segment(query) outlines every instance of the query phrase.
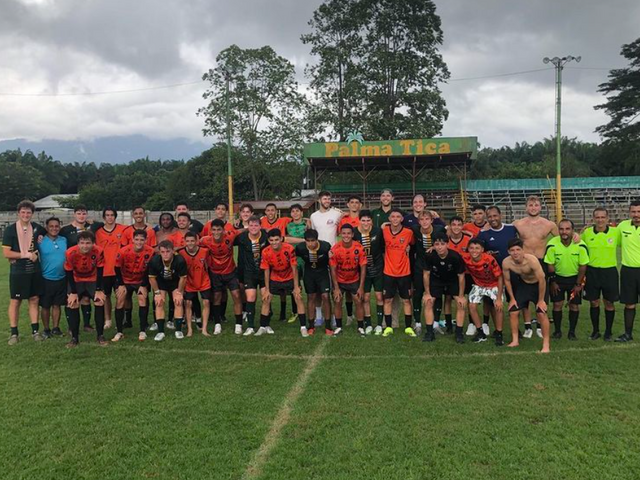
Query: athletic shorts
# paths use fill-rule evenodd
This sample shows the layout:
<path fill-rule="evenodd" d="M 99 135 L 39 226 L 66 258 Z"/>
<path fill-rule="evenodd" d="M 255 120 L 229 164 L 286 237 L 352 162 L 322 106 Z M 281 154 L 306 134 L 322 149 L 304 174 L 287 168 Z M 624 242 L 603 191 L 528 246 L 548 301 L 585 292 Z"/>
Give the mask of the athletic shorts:
<path fill-rule="evenodd" d="M 76 282 L 76 292 L 78 296 L 78 299 L 82 299 L 84 297 L 92 299 L 92 301 L 95 296 L 96 288 L 96 282 Z M 70 289 L 68 289 L 68 293 L 71 293 Z"/>
<path fill-rule="evenodd" d="M 244 277 L 244 287 L 247 291 L 247 289 L 252 289 L 256 290 L 264 288 L 264 271 L 260 269 L 260 272 L 256 274 L 252 273 L 245 272 Z"/>
<path fill-rule="evenodd" d="M 586 273 L 586 282 L 584 292 L 584 299 L 591 301 L 597 300 L 602 296 L 606 301 L 615 302 L 620 298 L 620 287 L 618 270 L 616 267 L 606 268 L 599 268 L 588 266 Z"/>
<path fill-rule="evenodd" d="M 183 298 L 186 300 L 191 301 L 197 301 L 198 299 L 198 294 L 200 294 L 200 298 L 204 299 L 205 300 L 211 300 L 211 294 L 212 290 L 208 289 L 200 292 L 189 292 L 185 291 L 184 294 Z"/>
<path fill-rule="evenodd" d="M 562 302 L 566 299 L 570 304 L 579 305 L 581 304 L 581 294 L 575 295 L 572 299 L 571 296 L 572 292 L 577 282 L 578 277 L 576 276 L 567 277 L 555 276 L 555 282 L 559 288 L 559 292 L 555 295 L 550 292 L 550 298 L 552 302 Z"/>
<path fill-rule="evenodd" d="M 41 295 L 43 291 L 43 279 L 40 271 L 30 273 L 14 273 L 9 275 L 10 282 L 10 299 L 26 300 L 33 297 L 37 297 Z"/>
<path fill-rule="evenodd" d="M 240 284 L 244 285 L 244 269 L 238 266 L 236 269 L 237 277 Z"/>
<path fill-rule="evenodd" d="M 307 269 L 302 277 L 305 290 L 307 294 L 329 294 L 331 286 L 330 277 L 328 271 L 320 273 Z"/>
<path fill-rule="evenodd" d="M 549 283 L 548 279 L 549 277 L 549 273 L 548 269 L 549 265 L 542 259 L 538 259 L 543 271 L 545 275 L 546 283 L 546 287 L 544 299 L 546 303 L 548 303 L 550 299 Z"/>
<path fill-rule="evenodd" d="M 211 282 L 212 290 L 218 292 L 222 291 L 231 290 L 229 291 L 239 290 L 240 286 L 236 269 L 234 271 L 228 274 L 222 274 L 210 273 L 210 278 Z"/>
<path fill-rule="evenodd" d="M 138 295 L 138 290 L 142 287 L 144 287 L 149 288 L 145 285 L 141 284 L 125 284 L 124 286 L 126 287 L 127 295 L 130 296 L 134 294 Z"/>
<path fill-rule="evenodd" d="M 414 292 L 412 293 L 415 295 L 421 295 L 424 291 L 424 285 L 423 270 L 419 268 L 419 271 L 414 271 L 412 275 L 412 283 Z"/>
<path fill-rule="evenodd" d="M 108 296 L 112 294 L 116 287 L 117 280 L 117 276 L 105 276 L 107 277 L 103 277 L 103 289 L 104 293 Z"/>
<path fill-rule="evenodd" d="M 369 293 L 373 287 L 374 292 L 380 292 L 384 291 L 383 278 L 382 274 L 371 277 L 367 276 L 365 277 L 364 290 L 365 293 Z"/>
<path fill-rule="evenodd" d="M 464 293 L 465 295 L 469 295 L 474 285 L 473 280 L 470 274 L 465 274 L 465 289 Z"/>
<path fill-rule="evenodd" d="M 338 283 L 338 286 L 341 291 L 345 293 L 350 293 L 354 296 L 356 294 L 360 286 L 360 281 L 355 281 L 357 282 L 347 283 Z"/>
<path fill-rule="evenodd" d="M 67 282 L 66 278 L 59 280 L 51 280 L 43 279 L 43 292 L 39 299 L 39 303 L 41 307 L 47 309 L 53 306 L 63 306 L 67 304 Z"/>
<path fill-rule="evenodd" d="M 640 293 L 640 268 L 622 266 L 620 272 L 620 302 L 624 304 L 637 304 Z"/>
<path fill-rule="evenodd" d="M 472 285 L 470 292 L 468 297 L 469 303 L 475 304 L 479 304 L 483 303 L 484 299 L 488 298 L 494 302 L 498 299 L 498 287 L 481 287 L 477 285 Z"/>
<path fill-rule="evenodd" d="M 178 289 L 179 282 L 177 281 L 172 281 L 168 282 L 164 281 L 159 278 L 157 278 L 158 288 L 159 290 L 164 291 L 170 293 Z"/>
<path fill-rule="evenodd" d="M 395 297 L 396 293 L 403 299 L 409 299 L 411 296 L 411 287 L 412 279 L 411 275 L 400 277 L 395 277 L 384 274 L 383 277 L 383 291 L 385 299 L 391 299 Z"/>
<path fill-rule="evenodd" d="M 430 286 L 429 284 L 431 296 L 437 299 L 447 295 L 452 297 L 460 295 L 459 287 L 459 283 L 457 279 L 455 281 L 448 283 L 444 283 L 436 281 L 432 276 Z"/>
<path fill-rule="evenodd" d="M 512 273 L 511 278 L 512 287 L 517 306 L 510 308 L 510 311 L 519 311 L 529 307 L 529 303 L 537 304 L 539 293 L 539 287 L 537 282 L 532 284 L 524 282 L 519 276 Z M 536 309 L 540 313 L 546 313 L 544 312 L 540 312 Z"/>
<path fill-rule="evenodd" d="M 289 295 L 293 292 L 294 286 L 294 282 L 292 278 L 291 280 L 283 282 L 275 281 L 270 279 L 269 286 L 269 290 L 272 295 Z"/>

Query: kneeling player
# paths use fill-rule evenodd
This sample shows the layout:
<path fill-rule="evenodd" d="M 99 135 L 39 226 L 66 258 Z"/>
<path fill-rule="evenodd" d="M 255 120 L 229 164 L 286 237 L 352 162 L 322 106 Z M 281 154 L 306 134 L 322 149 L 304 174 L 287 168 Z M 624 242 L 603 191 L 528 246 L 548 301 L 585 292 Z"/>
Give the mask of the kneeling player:
<path fill-rule="evenodd" d="M 109 344 L 104 338 L 104 310 L 105 296 L 102 290 L 104 259 L 103 250 L 95 244 L 94 235 L 89 231 L 83 231 L 78 234 L 78 244 L 67 250 L 64 268 L 66 272 L 69 292 L 67 302 L 69 327 L 72 339 L 66 346 L 72 348 L 78 346 L 79 338 L 80 314 L 79 309 L 81 300 L 86 298 L 94 302 L 97 340 L 102 347 Z"/>
<path fill-rule="evenodd" d="M 503 318 L 502 314 L 503 304 L 502 300 L 503 294 L 503 279 L 502 270 L 493 256 L 484 252 L 484 244 L 481 240 L 474 238 L 468 242 L 467 252 L 462 255 L 467 271 L 472 279 L 472 286 L 468 298 L 469 310 L 473 323 L 476 327 L 476 332 L 473 341 L 477 342 L 486 340 L 486 332 L 482 329 L 478 309 L 478 305 L 487 301 L 491 301 L 495 307 L 496 311 L 495 322 L 496 328 L 494 335 L 496 347 L 504 345 L 502 330 L 503 326 Z"/>
<path fill-rule="evenodd" d="M 185 338 L 182 332 L 183 314 L 183 294 L 187 278 L 187 265 L 183 257 L 174 253 L 173 243 L 169 240 L 163 240 L 158 245 L 159 253 L 152 258 L 149 264 L 149 282 L 154 294 L 155 313 L 159 331 L 153 340 L 161 341 L 165 338 L 164 327 L 165 305 L 169 294 L 174 304 L 175 338 L 180 339 Z"/>
<path fill-rule="evenodd" d="M 269 246 L 265 248 L 262 254 L 260 268 L 264 270 L 265 286 L 262 295 L 262 301 L 260 327 L 255 335 L 271 334 L 275 333 L 269 324 L 270 320 L 269 313 L 272 295 L 293 295 L 295 299 L 301 334 L 304 338 L 309 336 L 306 321 L 305 307 L 302 299 L 298 275 L 296 255 L 293 246 L 282 242 L 282 232 L 277 228 L 271 230 L 268 234 Z"/>
<path fill-rule="evenodd" d="M 207 249 L 197 245 L 197 235 L 192 232 L 187 232 L 184 237 L 185 241 L 185 247 L 179 251 L 180 255 L 184 258 L 187 265 L 187 278 L 184 297 L 185 303 L 185 318 L 187 325 L 187 337 L 193 336 L 192 319 L 194 305 L 199 304 L 198 300 L 198 293 L 202 299 L 201 320 L 202 318 L 202 332 L 204 336 L 210 336 L 207 330 L 210 307 L 211 291 L 210 277 L 208 273 L 207 260 L 209 254 Z"/>
<path fill-rule="evenodd" d="M 550 328 L 546 303 L 544 299 L 546 291 L 546 277 L 537 257 L 531 254 L 524 254 L 522 239 L 515 238 L 508 241 L 508 249 L 509 255 L 502 263 L 505 287 L 510 299 L 509 306 L 509 312 L 512 340 L 508 347 L 519 347 L 519 337 L 518 324 L 520 311 L 528 308 L 530 302 L 536 306 L 537 317 L 542 329 L 543 341 L 542 353 L 550 353 Z"/>

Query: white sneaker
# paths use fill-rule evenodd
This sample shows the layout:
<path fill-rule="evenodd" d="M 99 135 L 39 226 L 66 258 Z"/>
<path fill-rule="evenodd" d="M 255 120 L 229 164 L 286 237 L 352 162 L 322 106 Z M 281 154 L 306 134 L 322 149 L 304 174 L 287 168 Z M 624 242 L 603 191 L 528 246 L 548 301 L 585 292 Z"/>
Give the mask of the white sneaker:
<path fill-rule="evenodd" d="M 147 338 L 147 336 L 145 332 L 139 332 L 138 340 L 141 341 L 141 342 L 146 340 Z"/>
<path fill-rule="evenodd" d="M 222 333 L 222 329 L 221 324 L 216 324 L 214 330 L 213 334 L 216 335 L 220 335 Z"/>
<path fill-rule="evenodd" d="M 266 333 L 271 335 L 275 334 L 275 331 L 271 328 L 273 327 L 267 326 L 266 329 Z"/>
<path fill-rule="evenodd" d="M 111 342 L 118 342 L 124 338 L 124 334 L 119 332 L 111 339 Z"/>
<path fill-rule="evenodd" d="M 301 336 L 305 338 L 308 337 L 309 337 L 308 331 L 306 327 L 302 327 L 300 328 Z"/>
<path fill-rule="evenodd" d="M 148 329 L 150 331 L 156 331 L 158 330 L 158 326 L 157 323 L 154 322 Z"/>
<path fill-rule="evenodd" d="M 525 329 L 524 333 L 523 334 L 523 338 L 527 338 L 528 339 L 532 338 L 533 333 L 533 329 L 529 328 L 530 329 Z"/>
<path fill-rule="evenodd" d="M 439 322 L 434 322 L 433 326 L 434 330 L 436 333 L 444 335 L 445 333 L 445 331 L 441 326 Z M 416 334 L 419 335 L 419 333 L 420 332 L 416 331 Z"/>
<path fill-rule="evenodd" d="M 370 335 L 373 331 L 374 330 L 372 326 L 367 326 L 365 330 L 365 334 L 368 335 Z"/>
<path fill-rule="evenodd" d="M 249 336 L 254 335 L 255 332 L 253 328 L 249 327 L 251 328 L 247 328 L 243 334 L 243 336 Z"/>
<path fill-rule="evenodd" d="M 490 329 L 488 324 L 484 323 L 482 325 L 482 330 L 485 335 L 488 336 L 490 335 Z"/>
<path fill-rule="evenodd" d="M 362 328 L 358 328 L 357 331 L 359 335 L 363 337 L 366 336 L 365 330 Z"/>
<path fill-rule="evenodd" d="M 536 334 L 539 338 L 543 338 L 543 336 L 541 328 L 537 328 L 536 330 Z"/>
<path fill-rule="evenodd" d="M 242 333 L 242 325 L 236 324 L 234 333 L 237 335 L 241 335 Z"/>
<path fill-rule="evenodd" d="M 170 329 L 175 330 L 175 325 L 173 321 L 167 321 L 166 324 L 166 328 Z"/>
<path fill-rule="evenodd" d="M 378 325 L 379 326 L 376 326 L 374 330 L 374 334 L 377 336 L 381 335 L 383 333 L 383 329 L 382 326 Z"/>
<path fill-rule="evenodd" d="M 473 336 L 476 334 L 477 330 L 477 329 L 474 324 L 470 323 L 468 326 L 466 333 L 466 336 Z"/>
<path fill-rule="evenodd" d="M 334 328 L 333 336 L 337 336 L 342 334 L 342 328 L 336 328 L 335 330 Z"/>
<path fill-rule="evenodd" d="M 192 323 L 201 323 L 201 318 L 197 317 L 193 317 L 192 319 Z"/>
<path fill-rule="evenodd" d="M 261 327 L 255 332 L 255 336 L 261 336 L 266 334 L 267 332 L 265 327 Z"/>
<path fill-rule="evenodd" d="M 347 316 L 346 322 L 346 326 L 350 326 L 353 322 L 353 316 Z"/>
<path fill-rule="evenodd" d="M 163 341 L 165 338 L 165 334 L 164 332 L 160 332 L 155 335 L 154 340 L 158 342 Z"/>
<path fill-rule="evenodd" d="M 176 331 L 174 334 L 176 339 L 183 339 L 184 337 L 184 335 L 182 331 Z"/>

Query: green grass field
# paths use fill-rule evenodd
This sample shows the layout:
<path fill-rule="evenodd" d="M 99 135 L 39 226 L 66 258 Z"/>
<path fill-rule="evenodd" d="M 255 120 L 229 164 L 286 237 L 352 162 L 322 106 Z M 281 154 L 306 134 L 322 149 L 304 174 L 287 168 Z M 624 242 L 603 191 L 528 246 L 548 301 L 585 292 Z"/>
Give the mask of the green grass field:
<path fill-rule="evenodd" d="M 392 338 L 359 338 L 352 327 L 341 338 L 300 338 L 297 325 L 275 323 L 275 337 L 237 338 L 228 323 L 221 336 L 139 343 L 133 331 L 123 342 L 99 349 L 92 335 L 82 334 L 79 348 L 67 351 L 64 338 L 35 343 L 30 339 L 25 309 L 21 323 L 21 343 L 9 348 L 6 312 L 8 293 L 7 264 L 0 262 L 0 309 L 6 334 L 0 344 L 0 452 L 1 479 L 237 479 L 241 478 L 286 479 L 636 479 L 640 477 L 640 365 L 637 345 L 587 341 L 590 324 L 586 308 L 581 315 L 578 341 L 554 340 L 550 356 L 537 355 L 540 339 L 524 340 L 518 351 L 495 347 L 492 343 L 456 345 L 451 336 L 439 336 L 436 343 L 427 345 L 398 331 Z M 622 317 L 617 315 L 615 333 L 621 333 Z"/>

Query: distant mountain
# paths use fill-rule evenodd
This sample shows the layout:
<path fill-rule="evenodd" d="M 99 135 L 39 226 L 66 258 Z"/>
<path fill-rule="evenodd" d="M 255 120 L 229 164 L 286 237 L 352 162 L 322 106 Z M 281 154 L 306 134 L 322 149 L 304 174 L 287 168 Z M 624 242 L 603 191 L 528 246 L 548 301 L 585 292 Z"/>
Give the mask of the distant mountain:
<path fill-rule="evenodd" d="M 0 140 L 0 151 L 20 149 L 23 151 L 30 150 L 37 154 L 43 151 L 58 161 L 65 162 L 87 162 L 121 164 L 141 158 L 148 157 L 153 160 L 161 159 L 166 160 L 187 160 L 210 148 L 211 144 L 180 138 L 162 140 L 154 139 L 140 135 L 133 135 L 129 136 L 119 136 L 105 137 L 84 141 L 67 141 L 47 139 L 38 142 L 28 141 L 24 139 Z"/>

